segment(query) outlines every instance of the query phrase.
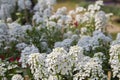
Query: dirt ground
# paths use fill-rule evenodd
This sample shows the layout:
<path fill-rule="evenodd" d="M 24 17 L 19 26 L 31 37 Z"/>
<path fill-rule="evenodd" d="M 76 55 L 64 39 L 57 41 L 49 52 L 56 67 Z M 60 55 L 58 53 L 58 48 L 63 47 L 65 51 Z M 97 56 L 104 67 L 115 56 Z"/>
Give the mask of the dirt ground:
<path fill-rule="evenodd" d="M 110 23 L 107 27 L 107 31 L 110 33 L 120 33 L 120 26 L 116 25 L 117 24 L 112 24 Z"/>

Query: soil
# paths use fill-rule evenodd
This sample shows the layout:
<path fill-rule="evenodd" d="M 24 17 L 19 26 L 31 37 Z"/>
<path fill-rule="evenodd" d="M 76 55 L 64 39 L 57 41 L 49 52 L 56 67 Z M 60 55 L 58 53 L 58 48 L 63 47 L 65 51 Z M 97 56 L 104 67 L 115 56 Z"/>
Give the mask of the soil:
<path fill-rule="evenodd" d="M 120 33 L 120 26 L 113 24 L 109 23 L 109 25 L 107 27 L 107 31 L 110 33 Z"/>

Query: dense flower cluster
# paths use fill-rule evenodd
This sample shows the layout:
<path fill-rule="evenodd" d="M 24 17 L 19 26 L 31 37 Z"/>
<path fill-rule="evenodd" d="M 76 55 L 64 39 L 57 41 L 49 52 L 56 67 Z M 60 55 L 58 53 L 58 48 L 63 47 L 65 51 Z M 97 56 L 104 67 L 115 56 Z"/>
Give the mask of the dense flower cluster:
<path fill-rule="evenodd" d="M 10 15 L 14 10 L 16 4 L 16 0 L 0 0 L 0 19 L 5 20 L 7 18 L 11 17 L 11 15 Z"/>
<path fill-rule="evenodd" d="M 82 61 L 81 61 L 77 64 L 75 69 L 73 70 L 78 71 L 74 76 L 74 80 L 82 80 L 86 79 L 95 80 L 101 79 L 102 80 L 106 79 L 107 76 L 105 75 L 103 70 L 102 69 L 102 65 L 101 67 L 102 61 L 97 57 L 92 58 L 88 57 L 84 57 Z"/>
<path fill-rule="evenodd" d="M 5 62 L 0 59 L 0 78 L 1 80 L 1 76 L 3 80 L 4 80 L 4 78 L 9 74 L 6 75 L 7 72 L 11 70 L 13 70 L 19 67 L 17 66 L 19 65 L 13 64 L 8 63 L 10 62 Z M 6 80 L 6 79 L 5 78 L 5 80 Z"/>
<path fill-rule="evenodd" d="M 22 51 L 21 56 L 19 62 L 23 63 L 22 64 L 22 67 L 25 68 L 27 67 L 27 61 L 28 59 L 30 54 L 34 53 L 38 53 L 39 52 L 38 48 L 37 48 L 33 45 L 32 45 L 25 47 Z"/>
<path fill-rule="evenodd" d="M 45 54 L 35 53 L 33 55 L 32 53 L 29 57 L 28 61 L 27 61 L 30 66 L 31 72 L 33 75 L 35 79 L 36 80 L 38 80 L 46 78 L 48 74 L 47 71 L 45 63 L 45 58 L 46 58 Z"/>
<path fill-rule="evenodd" d="M 111 46 L 110 53 L 110 58 L 109 62 L 110 62 L 113 73 L 113 77 L 117 76 L 120 80 L 120 45 L 118 43 L 117 45 Z"/>
<path fill-rule="evenodd" d="M 81 36 L 81 38 L 79 40 L 77 45 L 83 47 L 86 51 L 90 51 L 92 49 L 93 50 L 97 47 L 99 47 L 101 42 L 99 41 L 102 41 L 104 45 L 105 44 L 110 43 L 112 41 L 111 37 L 104 35 L 103 32 L 99 31 L 94 31 L 93 34 L 92 38 L 91 36 L 86 36 L 88 35 Z"/>
<path fill-rule="evenodd" d="M 67 11 L 69 10 L 65 7 L 58 8 L 54 13 L 53 6 L 56 2 L 56 0 L 0 0 L 0 57 L 4 61 L 0 60 L 0 80 L 4 80 L 6 79 L 11 80 L 23 80 L 23 75 L 19 75 L 24 72 L 23 70 L 20 74 L 13 70 L 24 68 L 27 71 L 31 70 L 31 73 L 27 74 L 33 77 L 29 79 L 42 80 L 106 80 L 106 69 L 108 69 L 110 64 L 113 74 L 113 79 L 117 77 L 120 79 L 120 33 L 118 33 L 116 40 L 112 41 L 111 37 L 105 30 L 110 17 L 112 14 L 108 14 L 101 10 L 101 6 L 104 5 L 102 0 L 95 1 L 95 4 L 91 4 L 86 8 L 81 6 L 77 7 L 73 10 Z M 14 65 L 14 62 L 18 64 L 21 68 L 18 67 L 18 65 Z M 19 61 L 13 59 L 15 58 L 21 58 L 17 60 Z M 8 60 L 11 62 L 9 64 Z M 13 72 L 9 73 L 12 70 Z M 107 54 L 110 53 L 110 57 L 109 54 Z M 11 17 L 14 16 L 16 17 Z"/>
<path fill-rule="evenodd" d="M 74 47 L 71 47 L 69 52 L 66 51 L 62 48 L 57 48 L 53 49 L 53 51 L 45 57 L 45 55 L 44 54 L 36 53 L 30 55 L 28 60 L 28 64 L 32 67 L 30 68 L 32 73 L 33 73 L 35 80 L 44 79 L 47 75 L 48 79 L 54 78 L 52 80 L 55 78 L 58 80 L 59 77 L 64 78 L 66 75 L 70 77 L 71 77 L 72 75 L 74 80 L 80 79 L 79 80 L 87 79 L 87 78 L 91 80 L 92 79 L 102 79 L 102 80 L 106 78 L 106 77 L 103 70 L 102 69 L 102 59 L 98 57 L 97 54 L 101 56 L 101 57 L 104 55 L 100 55 L 103 53 L 99 54 L 101 53 L 96 53 L 96 57 L 95 55 L 93 58 L 88 57 L 84 55 L 83 54 L 83 49 L 81 47 L 77 46 L 72 46 Z M 75 72 L 75 74 L 72 73 Z M 64 77 L 61 76 L 63 75 Z M 59 76 L 56 76 L 57 75 Z"/>

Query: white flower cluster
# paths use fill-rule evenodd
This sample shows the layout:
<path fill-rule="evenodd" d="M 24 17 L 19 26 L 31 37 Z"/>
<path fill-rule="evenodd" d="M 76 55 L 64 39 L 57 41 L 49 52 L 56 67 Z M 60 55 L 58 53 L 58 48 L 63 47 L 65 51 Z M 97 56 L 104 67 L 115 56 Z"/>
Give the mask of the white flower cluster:
<path fill-rule="evenodd" d="M 92 11 L 90 12 L 94 11 L 92 12 L 97 11 L 99 11 L 102 5 L 104 5 L 102 0 L 100 0 L 96 1 L 96 3 L 94 5 L 92 4 L 88 6 L 88 11 Z"/>
<path fill-rule="evenodd" d="M 94 57 L 92 58 L 85 56 L 87 57 L 84 57 L 82 61 L 78 62 L 76 66 L 75 64 L 76 68 L 74 70 L 78 72 L 74 75 L 74 79 L 72 80 L 87 80 L 85 79 L 92 80 L 100 80 L 98 79 L 103 80 L 108 79 L 105 77 L 107 77 L 104 73 L 104 71 L 102 69 L 102 62 L 98 57 Z"/>
<path fill-rule="evenodd" d="M 72 46 L 72 48 L 71 46 L 68 54 L 68 58 L 71 65 L 72 66 L 77 65 L 78 62 L 84 60 L 82 59 L 86 56 L 83 55 L 83 51 L 84 52 L 82 47 L 76 46 Z"/>
<path fill-rule="evenodd" d="M 20 24 L 16 23 L 11 23 L 7 25 L 10 27 L 9 28 L 10 40 L 11 41 L 22 40 L 24 37 L 24 33 Z M 18 39 L 17 40 L 17 38 L 18 38 Z M 20 40 L 20 38 L 21 38 L 21 39 Z"/>
<path fill-rule="evenodd" d="M 23 43 L 18 43 L 16 46 L 16 48 L 20 51 L 24 49 L 26 46 L 27 48 L 27 44 Z"/>
<path fill-rule="evenodd" d="M 14 41 L 21 42 L 26 38 L 24 38 L 26 34 L 26 30 L 31 29 L 31 26 L 29 25 L 22 26 L 19 24 L 15 22 L 7 24 L 3 23 L 0 22 L 0 45 L 1 47 L 4 41 L 6 43 L 4 44 L 9 44 L 9 42 Z"/>
<path fill-rule="evenodd" d="M 113 75 L 113 77 L 118 77 L 120 80 L 120 45 L 118 44 L 111 46 L 110 51 L 110 60 L 109 61 L 112 69 Z"/>
<path fill-rule="evenodd" d="M 0 59 L 0 75 L 1 77 L 5 76 L 5 72 L 8 70 L 5 68 L 5 65 Z"/>
<path fill-rule="evenodd" d="M 0 58 L 0 77 L 4 78 L 5 76 L 6 78 L 6 72 L 10 70 L 14 69 L 18 67 L 18 65 L 14 64 L 10 64 L 10 63 L 6 61 L 6 62 L 1 60 Z"/>
<path fill-rule="evenodd" d="M 105 13 L 106 12 L 100 11 L 96 13 L 95 18 L 95 22 L 96 30 L 101 30 L 99 31 L 104 30 L 105 30 L 105 27 L 107 23 L 107 17 Z"/>
<path fill-rule="evenodd" d="M 49 76 L 48 75 L 47 69 L 45 63 L 46 54 L 42 53 L 44 54 L 36 53 L 34 53 L 30 55 L 28 61 L 27 61 L 30 66 L 31 72 L 33 75 L 35 80 L 38 80 L 43 79 Z"/>
<path fill-rule="evenodd" d="M 2 46 L 4 42 L 8 42 L 8 29 L 6 24 L 2 23 L 0 23 L 0 48 Z"/>
<path fill-rule="evenodd" d="M 103 32 L 99 31 L 95 31 L 94 30 L 93 35 L 92 37 L 84 35 L 85 36 L 81 36 L 81 38 L 79 40 L 77 45 L 83 47 L 86 51 L 90 51 L 91 49 L 94 50 L 95 48 L 100 46 L 100 41 L 98 40 L 102 40 L 103 44 L 106 44 L 111 42 L 113 40 L 108 36 L 104 35 Z"/>
<path fill-rule="evenodd" d="M 40 24 L 41 22 L 43 28 L 48 20 L 48 17 L 50 17 L 52 13 L 52 5 L 56 3 L 56 0 L 38 0 L 38 2 L 34 8 L 35 12 L 36 11 L 34 15 L 33 16 L 33 20 L 34 20 L 36 24 Z M 49 21 L 49 23 L 50 23 L 50 22 Z"/>
<path fill-rule="evenodd" d="M 22 64 L 22 67 L 25 68 L 27 67 L 27 61 L 29 57 L 30 54 L 34 53 L 38 53 L 39 52 L 38 48 L 37 48 L 33 45 L 29 46 L 28 46 L 23 49 L 21 55 L 19 62 L 23 63 Z"/>
<path fill-rule="evenodd" d="M 59 78 L 55 75 L 59 74 L 59 76 L 62 75 L 69 75 L 71 73 L 72 75 L 72 68 L 76 63 L 77 62 L 84 56 L 83 54 L 83 50 L 82 48 L 77 46 L 73 46 L 72 48 L 71 46 L 69 53 L 62 48 L 57 48 L 53 49 L 53 50 L 50 54 L 49 53 L 46 57 L 44 53 L 43 54 L 37 53 L 32 54 L 29 56 L 28 63 L 30 66 L 31 71 L 34 76 L 35 80 L 43 79 L 44 80 L 44 78 L 48 78 L 48 80 L 52 80 L 57 79 Z"/>
<path fill-rule="evenodd" d="M 43 79 L 44 80 L 45 76 L 47 79 L 48 80 L 58 80 L 58 78 L 64 78 L 60 75 L 65 75 L 69 76 L 67 75 L 73 76 L 73 80 L 81 80 L 85 79 L 96 80 L 100 79 L 102 80 L 106 79 L 106 75 L 105 75 L 103 70 L 102 69 L 102 58 L 103 54 L 101 53 L 96 53 L 94 57 L 92 58 L 88 57 L 84 55 L 83 54 L 83 48 L 78 46 L 72 46 L 69 51 L 70 52 L 68 52 L 62 48 L 57 48 L 53 49 L 53 51 L 51 53 L 46 56 L 44 55 L 46 54 L 35 53 L 30 55 L 28 61 L 29 66 L 30 64 L 31 71 L 34 76 L 35 80 Z M 75 72 L 74 74 L 72 73 Z"/>
<path fill-rule="evenodd" d="M 9 70 L 14 69 L 18 67 L 19 66 L 14 64 L 10 64 L 7 66 L 7 70 Z"/>
<path fill-rule="evenodd" d="M 3 19 L 1 20 L 11 17 L 10 15 L 14 10 L 14 8 L 16 4 L 16 0 L 0 0 L 0 19 Z"/>
<path fill-rule="evenodd" d="M 113 46 L 117 44 L 120 44 L 120 33 L 118 33 L 117 36 L 116 40 L 112 41 L 111 46 Z"/>
<path fill-rule="evenodd" d="M 97 2 L 93 5 L 89 5 L 87 9 L 83 7 L 76 7 L 76 9 L 74 10 L 70 10 L 72 11 L 67 12 L 67 8 L 66 7 L 58 8 L 56 12 L 54 12 L 53 14 L 52 9 L 53 6 L 52 6 L 55 2 L 55 0 L 39 0 L 35 7 L 34 8 L 35 12 L 36 11 L 34 15 L 33 16 L 33 21 L 35 21 L 35 24 L 42 24 L 37 27 L 43 27 L 47 26 L 48 28 L 55 27 L 60 29 L 63 28 L 63 29 L 65 28 L 69 28 L 78 27 L 80 25 L 81 27 L 85 26 L 84 27 L 91 27 L 91 26 L 97 30 L 101 30 L 99 31 L 105 30 L 107 22 L 108 21 L 110 16 L 108 15 L 104 12 L 100 10 L 101 6 L 103 5 L 103 1 L 102 0 L 96 1 Z M 85 31 L 87 30 L 85 29 L 86 28 L 82 29 L 82 33 L 84 33 L 83 30 Z M 93 23 L 94 21 L 94 25 Z"/>
<path fill-rule="evenodd" d="M 19 9 L 22 10 L 27 9 L 31 9 L 32 4 L 31 1 L 32 0 L 19 0 L 17 1 Z"/>
<path fill-rule="evenodd" d="M 68 51 L 72 43 L 72 40 L 70 39 L 65 39 L 61 42 L 55 42 L 55 43 L 54 47 L 57 48 L 58 47 L 62 47 L 66 50 Z"/>
<path fill-rule="evenodd" d="M 22 26 L 19 24 L 15 22 L 11 23 L 8 24 L 9 29 L 9 33 L 10 41 L 16 41 L 20 42 L 20 41 L 24 40 L 24 38 L 26 34 L 26 30 L 33 28 L 29 25 L 26 25 Z"/>
<path fill-rule="evenodd" d="M 13 75 L 14 76 L 10 79 L 13 80 L 24 80 L 24 79 L 20 74 L 17 74 Z"/>
<path fill-rule="evenodd" d="M 50 72 L 50 74 L 55 75 L 61 73 L 59 74 L 65 75 L 63 74 L 68 74 L 68 69 L 69 71 L 70 67 L 68 67 L 67 63 L 67 59 L 66 58 L 67 52 L 62 48 L 57 48 L 53 49 L 53 50 L 49 55 L 48 53 L 46 60 L 48 68 L 48 72 Z"/>
<path fill-rule="evenodd" d="M 70 45 L 71 47 L 74 43 L 75 46 L 74 42 L 78 42 L 79 38 L 80 38 L 79 35 L 71 33 L 73 32 L 71 31 L 66 32 L 68 33 L 64 33 L 63 38 L 64 38 L 63 41 L 55 42 L 54 47 L 55 48 L 59 47 L 63 47 L 66 51 L 69 51 Z"/>

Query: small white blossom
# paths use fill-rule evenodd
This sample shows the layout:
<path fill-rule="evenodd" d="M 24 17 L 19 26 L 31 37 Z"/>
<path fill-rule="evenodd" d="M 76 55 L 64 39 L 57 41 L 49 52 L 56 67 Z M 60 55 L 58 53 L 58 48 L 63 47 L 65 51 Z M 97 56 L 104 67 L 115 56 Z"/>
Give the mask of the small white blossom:
<path fill-rule="evenodd" d="M 13 75 L 13 76 L 11 80 L 24 80 L 24 79 L 20 74 L 17 74 Z"/>
<path fill-rule="evenodd" d="M 110 51 L 110 60 L 109 60 L 113 73 L 113 77 L 115 77 L 115 76 L 119 78 L 120 80 L 120 72 L 119 74 L 120 70 L 120 45 L 118 44 L 111 46 Z"/>

